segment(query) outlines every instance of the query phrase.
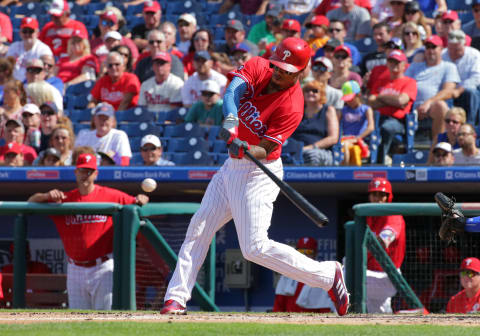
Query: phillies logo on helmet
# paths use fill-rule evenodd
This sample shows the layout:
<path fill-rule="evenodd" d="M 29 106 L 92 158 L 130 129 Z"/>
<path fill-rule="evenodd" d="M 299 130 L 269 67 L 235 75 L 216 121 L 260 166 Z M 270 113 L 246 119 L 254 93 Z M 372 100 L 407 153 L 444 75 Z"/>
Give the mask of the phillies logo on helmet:
<path fill-rule="evenodd" d="M 465 263 L 468 267 L 472 262 L 472 260 L 470 259 L 466 259 L 465 262 Z"/>
<path fill-rule="evenodd" d="M 285 50 L 283 51 L 284 57 L 283 55 L 282 61 L 284 61 L 293 54 L 291 52 L 290 50 Z"/>

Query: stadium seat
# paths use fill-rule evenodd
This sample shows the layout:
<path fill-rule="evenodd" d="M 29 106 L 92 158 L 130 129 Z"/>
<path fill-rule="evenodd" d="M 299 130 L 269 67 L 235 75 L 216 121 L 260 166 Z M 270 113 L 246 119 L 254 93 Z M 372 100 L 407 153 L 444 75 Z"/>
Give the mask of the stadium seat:
<path fill-rule="evenodd" d="M 83 82 L 68 86 L 65 93 L 66 97 L 68 95 L 78 96 L 76 95 L 88 95 L 92 89 L 95 84 L 95 81 L 85 81 Z"/>
<path fill-rule="evenodd" d="M 218 14 L 220 8 L 222 4 L 222 2 L 213 2 L 205 1 L 204 4 L 204 13 L 207 15 Z"/>
<path fill-rule="evenodd" d="M 192 137 L 188 137 L 186 138 L 173 138 L 169 140 L 167 148 L 169 152 L 187 152 L 202 151 L 209 152 L 210 147 L 210 143 L 206 140 L 202 138 Z"/>
<path fill-rule="evenodd" d="M 221 128 L 221 126 L 214 125 L 207 127 L 207 137 L 209 141 L 213 143 L 217 138 Z"/>
<path fill-rule="evenodd" d="M 142 137 L 137 137 L 129 136 L 129 141 L 132 152 L 134 151 L 138 151 L 140 150 L 140 146 Z"/>
<path fill-rule="evenodd" d="M 174 109 L 166 113 L 165 119 L 163 119 L 163 122 L 168 121 L 175 123 L 183 123 L 186 115 L 188 111 L 188 109 L 184 107 Z M 162 122 L 159 116 L 158 121 L 158 122 Z"/>
<path fill-rule="evenodd" d="M 223 165 L 225 161 L 229 158 L 229 154 L 227 153 L 217 153 L 216 156 L 216 164 L 219 165 Z"/>
<path fill-rule="evenodd" d="M 132 156 L 130 160 L 130 166 L 142 166 L 143 164 L 143 159 L 140 152 L 134 152 L 132 148 Z"/>
<path fill-rule="evenodd" d="M 129 29 L 131 29 L 136 26 L 144 23 L 144 21 L 143 17 L 133 16 L 128 16 L 127 18 L 126 16 L 127 25 Z"/>
<path fill-rule="evenodd" d="M 140 16 L 142 15 L 143 11 L 144 4 L 142 3 L 138 3 L 140 4 L 132 5 L 128 5 L 125 12 L 125 17 Z"/>
<path fill-rule="evenodd" d="M 117 122 L 121 123 L 128 122 L 151 122 L 155 121 L 155 116 L 153 112 L 151 112 L 145 107 L 138 106 L 126 110 L 120 111 L 116 111 L 115 115 Z"/>
<path fill-rule="evenodd" d="M 11 6 L 10 9 L 10 16 L 12 17 L 19 16 L 23 16 L 38 17 L 43 14 L 47 13 L 46 9 L 43 4 L 42 4 L 38 2 L 31 2 L 18 6 Z"/>
<path fill-rule="evenodd" d="M 285 142 L 282 147 L 282 159 L 285 164 L 290 164 L 301 165 L 304 163 L 302 153 L 303 155 L 303 150 L 304 144 L 302 141 L 298 141 L 292 138 L 288 138 Z"/>
<path fill-rule="evenodd" d="M 195 152 L 179 153 L 172 153 L 170 159 L 177 165 L 204 165 L 209 166 L 215 164 L 215 155 L 207 152 L 201 151 L 193 151 Z"/>
<path fill-rule="evenodd" d="M 394 154 L 392 158 L 392 163 L 395 165 L 408 164 L 415 165 L 419 165 L 426 164 L 428 157 L 429 151 L 412 150 L 412 151 L 405 154 Z"/>
<path fill-rule="evenodd" d="M 194 0 L 189 0 L 185 1 L 170 1 L 166 3 L 166 13 L 169 15 L 180 15 L 184 13 L 190 13 L 194 15 L 198 13 L 202 13 L 203 9 L 202 4 Z"/>
<path fill-rule="evenodd" d="M 75 123 L 73 124 L 74 130 L 75 135 L 79 135 L 77 134 L 82 130 L 86 129 L 90 129 L 91 128 L 90 124 Z"/>
<path fill-rule="evenodd" d="M 92 117 L 92 109 L 83 109 L 77 110 L 73 109 L 75 110 L 69 110 L 68 112 L 68 116 L 72 123 L 89 122 L 91 121 Z"/>
<path fill-rule="evenodd" d="M 460 11 L 471 11 L 472 5 L 472 0 L 446 0 L 447 8 L 451 10 Z"/>
<path fill-rule="evenodd" d="M 139 122 L 137 123 L 119 124 L 117 128 L 126 132 L 129 137 L 141 137 L 148 134 L 152 134 L 158 136 L 160 136 L 162 132 L 162 127 L 150 122 Z"/>
<path fill-rule="evenodd" d="M 70 110 L 81 109 L 86 109 L 87 106 L 90 100 L 90 94 L 86 95 L 81 95 L 75 96 L 69 95 L 65 95 L 64 99 L 66 99 L 66 104 L 64 101 L 64 106 L 66 105 L 66 109 Z"/>
<path fill-rule="evenodd" d="M 370 37 L 366 37 L 359 40 L 353 41 L 351 42 L 358 50 L 361 54 L 364 54 L 369 53 L 374 51 L 378 48 L 374 39 Z"/>
<path fill-rule="evenodd" d="M 227 145 L 225 141 L 221 140 L 215 140 L 211 143 L 213 144 L 212 148 L 212 152 L 219 153 L 227 153 L 228 151 Z"/>
<path fill-rule="evenodd" d="M 189 123 L 182 123 L 184 124 L 172 125 L 166 125 L 164 128 L 164 132 L 163 136 L 168 137 L 202 137 L 202 139 L 205 135 L 205 130 L 197 124 Z"/>

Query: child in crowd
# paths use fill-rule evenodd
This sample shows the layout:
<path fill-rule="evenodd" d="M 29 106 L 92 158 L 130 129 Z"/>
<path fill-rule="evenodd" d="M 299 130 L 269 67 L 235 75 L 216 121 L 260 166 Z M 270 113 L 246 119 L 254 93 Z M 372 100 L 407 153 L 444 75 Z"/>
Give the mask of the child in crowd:
<path fill-rule="evenodd" d="M 351 80 L 346 82 L 342 86 L 342 91 L 343 95 L 342 100 L 346 103 L 339 114 L 340 127 L 342 136 L 341 141 L 343 145 L 344 155 L 344 164 L 362 166 L 362 158 L 366 158 L 370 155 L 368 145 L 362 140 L 374 130 L 374 118 L 372 108 L 362 103 L 360 85 L 355 81 Z"/>

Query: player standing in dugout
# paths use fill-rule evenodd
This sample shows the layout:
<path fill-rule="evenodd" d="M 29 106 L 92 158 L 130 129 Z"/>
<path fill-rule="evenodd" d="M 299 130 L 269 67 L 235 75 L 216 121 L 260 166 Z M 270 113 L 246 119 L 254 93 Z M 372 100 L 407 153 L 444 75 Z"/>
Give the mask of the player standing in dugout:
<path fill-rule="evenodd" d="M 304 101 L 299 78 L 312 56 L 312 50 L 304 40 L 297 38 L 287 38 L 282 41 L 269 60 L 256 56 L 229 74 L 230 83 L 224 95 L 224 112 L 225 120 L 221 132 L 229 147 L 229 158 L 209 183 L 199 209 L 192 218 L 179 254 L 176 268 L 167 290 L 162 314 L 186 314 L 186 303 L 191 297 L 191 292 L 213 237 L 217 231 L 233 218 L 243 256 L 248 260 L 313 287 L 318 287 L 327 291 L 334 302 L 339 315 L 345 315 L 348 309 L 349 299 L 341 264 L 335 261 L 318 262 L 302 254 L 291 247 L 269 239 L 268 234 L 274 203 L 280 188 L 254 163 L 244 156 L 246 149 L 279 178 L 283 178 L 283 168 L 280 156 L 282 145 L 296 129 L 303 117 Z"/>

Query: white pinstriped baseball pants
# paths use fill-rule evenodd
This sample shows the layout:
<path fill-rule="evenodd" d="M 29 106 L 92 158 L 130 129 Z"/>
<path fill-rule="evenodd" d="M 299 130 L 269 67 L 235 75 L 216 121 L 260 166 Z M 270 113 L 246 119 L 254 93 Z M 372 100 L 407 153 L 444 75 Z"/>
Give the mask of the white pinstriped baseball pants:
<path fill-rule="evenodd" d="M 332 287 L 335 273 L 335 261 L 318 262 L 300 253 L 290 246 L 273 241 L 268 238 L 268 229 L 270 225 L 273 208 L 273 203 L 279 192 L 279 187 L 252 162 L 246 159 L 233 159 L 229 158 L 218 172 L 214 176 L 208 186 L 199 209 L 192 218 L 187 231 L 185 239 L 180 250 L 176 267 L 165 296 L 165 301 L 172 299 L 185 306 L 187 301 L 191 298 L 191 292 L 196 280 L 197 274 L 204 261 L 214 234 L 233 217 L 243 257 L 248 260 L 273 270 L 288 277 L 307 284 L 312 287 L 319 287 L 328 290 Z M 265 162 L 266 166 L 279 177 L 283 177 L 283 163 L 279 160 Z"/>

